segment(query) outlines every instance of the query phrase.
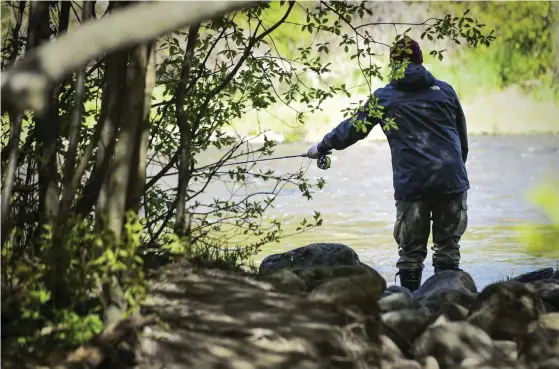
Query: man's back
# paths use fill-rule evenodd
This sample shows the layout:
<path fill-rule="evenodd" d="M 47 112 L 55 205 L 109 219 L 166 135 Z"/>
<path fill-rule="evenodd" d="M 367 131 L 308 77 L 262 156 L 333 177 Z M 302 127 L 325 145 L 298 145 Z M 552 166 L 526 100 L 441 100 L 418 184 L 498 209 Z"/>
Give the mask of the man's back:
<path fill-rule="evenodd" d="M 396 80 L 374 92 L 379 105 L 383 106 L 388 118 L 393 118 L 398 128 L 384 130 L 391 148 L 395 199 L 411 200 L 432 194 L 447 194 L 463 192 L 469 188 L 469 184 L 465 164 L 468 148 L 464 116 L 458 98 L 450 85 L 437 79 L 421 65 L 410 64 L 407 68 L 403 79 Z"/>

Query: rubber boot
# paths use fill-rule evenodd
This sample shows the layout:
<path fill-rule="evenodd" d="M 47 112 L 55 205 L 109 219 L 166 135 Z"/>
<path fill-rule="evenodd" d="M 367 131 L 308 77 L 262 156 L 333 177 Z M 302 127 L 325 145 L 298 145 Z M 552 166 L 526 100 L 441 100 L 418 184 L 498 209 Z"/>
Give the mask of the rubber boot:
<path fill-rule="evenodd" d="M 463 270 L 459 268 L 457 264 L 441 262 L 442 263 L 438 263 L 434 264 L 434 273 L 436 274 L 440 272 L 448 270 L 463 271 Z"/>
<path fill-rule="evenodd" d="M 407 270 L 401 269 L 398 273 L 400 280 L 400 285 L 408 289 L 413 292 L 419 288 L 421 284 L 422 274 L 422 270 Z"/>

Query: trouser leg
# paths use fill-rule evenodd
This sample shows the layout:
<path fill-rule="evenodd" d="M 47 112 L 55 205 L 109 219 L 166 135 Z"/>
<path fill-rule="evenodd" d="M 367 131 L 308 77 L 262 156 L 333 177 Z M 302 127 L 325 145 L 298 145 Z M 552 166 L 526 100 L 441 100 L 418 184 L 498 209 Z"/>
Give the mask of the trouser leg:
<path fill-rule="evenodd" d="M 396 264 L 396 267 L 401 270 L 422 270 L 424 267 L 423 263 L 427 255 L 427 247 L 430 231 L 430 212 L 429 203 L 425 200 L 419 200 L 417 201 L 396 201 L 397 217 L 394 228 L 394 238 L 399 247 L 399 259 Z"/>
<path fill-rule="evenodd" d="M 467 215 L 467 192 L 457 195 L 440 197 L 434 200 L 432 205 L 433 223 L 433 264 L 435 271 L 449 269 L 457 269 L 460 263 L 460 247 L 459 242 L 467 227 L 468 220 Z"/>

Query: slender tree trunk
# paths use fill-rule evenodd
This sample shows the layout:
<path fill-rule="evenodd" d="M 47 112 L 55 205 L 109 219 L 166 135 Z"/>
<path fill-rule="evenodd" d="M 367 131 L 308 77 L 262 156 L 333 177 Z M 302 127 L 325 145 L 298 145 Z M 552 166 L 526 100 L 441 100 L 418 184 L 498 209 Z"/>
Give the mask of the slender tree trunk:
<path fill-rule="evenodd" d="M 191 176 L 192 138 L 193 132 L 189 123 L 189 118 L 187 113 L 184 108 L 185 91 L 190 72 L 191 65 L 200 24 L 194 24 L 189 29 L 189 34 L 181 71 L 180 79 L 177 86 L 176 93 L 175 114 L 180 133 L 180 145 L 179 149 L 180 153 L 178 187 L 177 191 L 176 214 L 175 233 L 180 236 L 185 235 L 187 230 L 186 211 L 186 203 L 187 191 Z"/>
<path fill-rule="evenodd" d="M 139 121 L 134 144 L 133 155 L 131 166 L 130 181 L 128 185 L 128 197 L 126 203 L 126 210 L 131 210 L 137 213 L 140 207 L 141 199 L 144 192 L 143 190 L 146 183 L 147 157 L 149 136 L 149 124 L 153 90 L 155 86 L 156 77 L 155 52 L 155 42 L 148 46 L 147 53 L 148 60 L 145 75 L 143 108 L 138 117 Z"/>
<path fill-rule="evenodd" d="M 127 72 L 127 87 L 125 97 L 125 109 L 121 121 L 121 127 L 115 149 L 114 160 L 108 182 L 109 195 L 107 205 L 107 215 L 105 228 L 111 231 L 117 242 L 121 239 L 123 224 L 126 208 L 126 203 L 129 198 L 128 190 L 132 181 L 137 179 L 138 175 L 137 168 L 132 168 L 135 155 L 138 159 L 146 154 L 134 153 L 134 149 L 139 150 L 144 146 L 138 143 L 137 135 L 143 136 L 142 126 L 147 118 L 151 104 L 151 97 L 147 103 L 146 95 L 153 87 L 152 76 L 149 77 L 150 81 L 148 86 L 146 77 L 150 60 L 153 54 L 152 45 L 137 46 L 132 53 Z M 104 286 L 105 310 L 105 321 L 109 324 L 121 318 L 125 312 L 126 306 L 120 282 L 126 275 L 115 275 L 110 283 Z"/>
<path fill-rule="evenodd" d="M 50 224 L 52 219 L 57 214 L 58 202 L 58 193 L 57 174 L 56 151 L 57 127 L 58 113 L 57 94 L 58 88 L 57 86 L 49 90 L 50 103 L 48 108 L 45 113 L 37 116 L 35 133 L 36 135 L 36 155 L 39 162 L 38 170 L 39 180 L 39 199 L 40 227 Z M 50 27 L 49 2 L 31 2 L 31 6 L 29 28 L 28 47 L 33 48 L 50 39 L 51 34 Z"/>
<path fill-rule="evenodd" d="M 74 178 L 77 149 L 80 138 L 80 129 L 82 121 L 83 111 L 83 103 L 85 92 L 85 67 L 77 72 L 75 87 L 75 102 L 70 121 L 68 150 L 66 154 L 63 175 L 63 185 L 62 198 L 60 203 L 59 216 L 57 223 L 59 227 L 66 221 L 77 187 L 77 183 Z M 83 3 L 82 14 L 82 22 L 87 21 L 91 16 L 93 10 L 92 6 L 94 3 L 87 1 Z"/>
<path fill-rule="evenodd" d="M 10 130 L 9 153 L 8 166 L 4 174 L 4 180 L 2 188 L 1 211 L 1 239 L 2 245 L 7 238 L 10 229 L 9 224 L 10 209 L 11 203 L 11 198 L 15 177 L 18 158 L 18 154 L 20 135 L 21 131 L 22 113 L 17 113 L 15 114 L 11 114 Z"/>

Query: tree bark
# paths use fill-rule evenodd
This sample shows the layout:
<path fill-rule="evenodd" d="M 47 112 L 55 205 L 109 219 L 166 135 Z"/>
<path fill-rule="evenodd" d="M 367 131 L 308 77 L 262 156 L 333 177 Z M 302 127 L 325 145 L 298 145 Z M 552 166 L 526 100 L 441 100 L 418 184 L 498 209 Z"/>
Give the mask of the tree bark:
<path fill-rule="evenodd" d="M 139 211 L 142 196 L 144 192 L 143 190 L 146 183 L 147 157 L 149 137 L 149 131 L 150 113 L 152 101 L 152 95 L 156 80 L 155 49 L 155 42 L 148 46 L 147 54 L 148 60 L 146 68 L 143 95 L 144 99 L 143 103 L 142 112 L 138 111 L 139 117 L 138 128 L 136 134 L 131 165 L 130 180 L 128 187 L 128 195 L 126 203 L 126 210 L 130 210 L 136 213 Z"/>
<path fill-rule="evenodd" d="M 4 182 L 2 187 L 1 212 L 1 243 L 4 244 L 4 240 L 8 239 L 10 229 L 9 225 L 9 221 L 11 202 L 11 197 L 15 180 L 15 176 L 18 158 L 18 153 L 22 119 L 23 114 L 21 113 L 11 114 L 9 150 L 8 166 L 4 174 Z"/>
<path fill-rule="evenodd" d="M 179 173 L 177 194 L 175 232 L 178 236 L 184 236 L 187 230 L 186 214 L 186 203 L 187 191 L 191 176 L 192 136 L 192 130 L 189 123 L 189 118 L 187 113 L 184 108 L 185 91 L 187 82 L 190 76 L 190 70 L 200 24 L 194 24 L 189 29 L 188 39 L 181 70 L 180 79 L 177 85 L 175 100 L 175 112 L 177 124 L 180 132 L 180 150 Z"/>
<path fill-rule="evenodd" d="M 74 180 L 74 176 L 77 150 L 80 138 L 80 130 L 83 113 L 83 103 L 85 92 L 85 67 L 77 72 L 75 87 L 75 103 L 70 122 L 68 149 L 66 155 L 63 173 L 63 185 L 62 198 L 60 202 L 59 216 L 57 223 L 59 226 L 66 221 L 78 184 Z M 91 16 L 93 9 L 92 7 L 93 3 L 85 1 L 83 5 L 82 12 L 82 22 L 87 21 Z M 70 2 L 67 2 L 68 12 L 69 10 Z"/>
<path fill-rule="evenodd" d="M 123 224 L 126 210 L 126 202 L 130 199 L 129 188 L 137 185 L 132 182 L 142 175 L 138 168 L 132 168 L 136 156 L 136 162 L 145 161 L 145 153 L 139 153 L 148 145 L 143 143 L 145 134 L 142 129 L 147 119 L 151 105 L 151 92 L 155 83 L 153 74 L 154 70 L 153 61 L 154 63 L 153 44 L 140 46 L 133 50 L 127 72 L 127 87 L 124 101 L 125 109 L 121 121 L 121 127 L 115 149 L 114 160 L 108 180 L 109 197 L 107 203 L 107 215 L 105 227 L 112 233 L 117 241 L 121 239 Z M 105 306 L 105 320 L 109 324 L 122 318 L 126 307 L 120 281 L 123 276 L 115 275 L 111 283 L 104 286 Z M 149 68 L 151 73 L 147 79 Z"/>

